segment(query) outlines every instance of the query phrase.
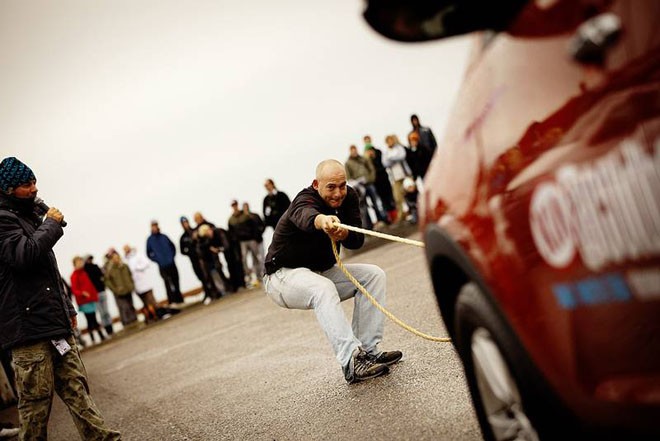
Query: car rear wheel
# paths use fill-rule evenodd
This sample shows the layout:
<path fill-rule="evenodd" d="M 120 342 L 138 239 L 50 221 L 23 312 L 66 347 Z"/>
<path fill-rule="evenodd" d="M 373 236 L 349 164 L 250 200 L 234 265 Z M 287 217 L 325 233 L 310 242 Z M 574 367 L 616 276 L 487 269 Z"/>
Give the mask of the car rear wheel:
<path fill-rule="evenodd" d="M 482 327 L 477 327 L 472 334 L 471 353 L 479 395 L 484 412 L 494 439 L 499 440 L 513 440 L 538 441 L 538 435 L 524 412 L 519 391 L 502 355 L 488 330 Z"/>
<path fill-rule="evenodd" d="M 528 440 L 553 439 L 558 435 L 571 433 L 569 420 L 565 418 L 544 386 L 544 382 L 526 355 L 511 329 L 485 295 L 473 282 L 463 286 L 456 303 L 455 317 L 456 345 L 464 365 L 466 377 L 483 435 L 486 440 Z"/>

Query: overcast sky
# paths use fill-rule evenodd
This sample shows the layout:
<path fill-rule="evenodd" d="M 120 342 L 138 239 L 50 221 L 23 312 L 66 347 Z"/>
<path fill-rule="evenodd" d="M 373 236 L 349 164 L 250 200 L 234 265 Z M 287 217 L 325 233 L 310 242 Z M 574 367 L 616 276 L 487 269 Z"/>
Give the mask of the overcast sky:
<path fill-rule="evenodd" d="M 144 253 L 151 218 L 160 220 L 161 230 L 177 244 L 182 231 L 178 219 L 200 210 L 208 219 L 225 228 L 233 197 L 250 203 L 253 210 L 261 214 L 264 178 L 272 177 L 279 188 L 293 197 L 301 188 L 310 184 L 316 164 L 327 157 L 345 161 L 351 143 L 362 147 L 362 135 L 371 134 L 377 146 L 383 146 L 386 134 L 395 133 L 403 140 L 410 129 L 409 115 L 417 112 L 423 125 L 429 125 L 440 139 L 464 69 L 468 48 L 466 38 L 412 45 L 389 42 L 372 31 L 360 16 L 364 5 L 360 0 L 312 1 L 221 1 L 123 0 L 71 1 L 1 0 L 0 5 L 0 156 L 17 156 L 35 171 L 42 199 L 62 210 L 69 224 L 55 249 L 62 272 L 68 279 L 73 255 L 91 253 L 99 264 L 106 249 L 130 243 Z M 177 257 L 184 290 L 198 285 L 186 257 Z M 161 278 L 153 271 L 157 298 L 165 298 Z"/>

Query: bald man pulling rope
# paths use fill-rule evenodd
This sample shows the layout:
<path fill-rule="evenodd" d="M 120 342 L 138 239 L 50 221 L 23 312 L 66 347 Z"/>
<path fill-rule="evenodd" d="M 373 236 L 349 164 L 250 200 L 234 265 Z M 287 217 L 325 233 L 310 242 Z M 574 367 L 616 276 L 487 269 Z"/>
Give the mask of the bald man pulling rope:
<path fill-rule="evenodd" d="M 347 183 L 344 166 L 336 160 L 325 160 L 318 165 L 313 183 L 298 194 L 278 223 L 265 262 L 266 272 L 264 283 L 266 294 L 279 306 L 289 309 L 313 309 L 321 326 L 327 337 L 343 370 L 346 382 L 353 383 L 389 373 L 389 367 L 403 358 L 400 351 L 382 352 L 377 347 L 383 338 L 384 316 L 357 289 L 336 266 L 331 244 L 331 238 L 348 249 L 359 249 L 364 244 L 364 235 L 336 226 L 337 222 L 355 226 L 361 226 L 358 195 Z M 385 301 L 386 289 L 386 276 L 381 268 L 368 264 L 347 264 L 347 268 L 382 305 Z M 340 302 L 355 297 L 355 305 L 351 327 L 342 309 Z"/>

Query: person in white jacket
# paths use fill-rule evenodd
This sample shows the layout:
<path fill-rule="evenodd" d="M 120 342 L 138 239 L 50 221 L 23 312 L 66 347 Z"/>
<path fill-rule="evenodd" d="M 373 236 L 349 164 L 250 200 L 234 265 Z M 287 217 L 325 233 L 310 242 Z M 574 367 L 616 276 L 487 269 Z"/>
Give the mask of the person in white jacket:
<path fill-rule="evenodd" d="M 149 271 L 152 262 L 143 254 L 137 252 L 137 250 L 129 245 L 124 245 L 123 250 L 124 250 L 126 262 L 131 272 L 135 287 L 135 291 L 142 301 L 144 306 L 142 310 L 145 318 L 145 323 L 148 323 L 159 320 L 156 311 L 158 307 L 153 294 L 153 285 Z"/>
<path fill-rule="evenodd" d="M 406 149 L 399 141 L 397 135 L 388 135 L 385 140 L 388 148 L 382 151 L 382 165 L 387 168 L 392 184 L 394 198 L 397 211 L 397 222 L 401 222 L 405 219 L 403 210 L 404 196 L 404 190 L 403 183 L 405 178 L 412 175 L 411 169 L 406 161 Z"/>

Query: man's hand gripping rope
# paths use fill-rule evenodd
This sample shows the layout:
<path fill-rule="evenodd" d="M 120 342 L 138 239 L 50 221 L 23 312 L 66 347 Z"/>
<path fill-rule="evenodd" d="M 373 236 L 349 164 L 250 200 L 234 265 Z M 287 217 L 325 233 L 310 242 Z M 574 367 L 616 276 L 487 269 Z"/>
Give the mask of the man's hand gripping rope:
<path fill-rule="evenodd" d="M 395 323 L 408 331 L 420 337 L 431 341 L 440 342 L 450 342 L 452 339 L 445 337 L 437 337 L 431 336 L 420 331 L 403 322 L 382 306 L 376 300 L 350 273 L 346 268 L 341 260 L 337 249 L 336 242 L 339 236 L 347 237 L 349 230 L 382 238 L 419 247 L 424 247 L 423 242 L 402 238 L 395 236 L 377 232 L 339 223 L 337 218 L 333 216 L 326 217 L 328 222 L 322 226 L 328 228 L 318 228 L 324 230 L 331 238 L 333 252 L 338 265 L 345 275 L 374 306 Z M 340 234 L 343 230 L 346 234 Z"/>

